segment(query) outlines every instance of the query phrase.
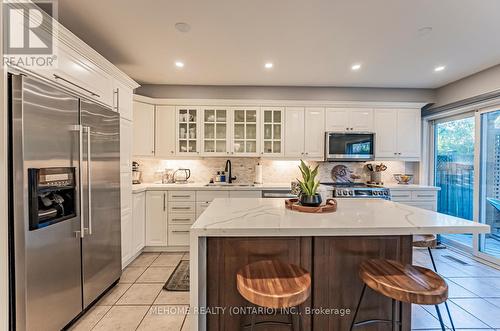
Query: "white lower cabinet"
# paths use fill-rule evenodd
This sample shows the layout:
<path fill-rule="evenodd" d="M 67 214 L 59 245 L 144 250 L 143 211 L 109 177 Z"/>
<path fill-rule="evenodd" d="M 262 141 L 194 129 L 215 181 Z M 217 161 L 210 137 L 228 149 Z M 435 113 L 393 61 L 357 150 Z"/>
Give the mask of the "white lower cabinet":
<path fill-rule="evenodd" d="M 123 268 L 130 262 L 134 255 L 133 252 L 133 216 L 131 210 L 122 210 L 121 215 L 121 246 L 122 268 Z"/>
<path fill-rule="evenodd" d="M 187 224 L 185 225 L 169 225 L 168 236 L 169 247 L 170 246 L 188 246 L 189 244 L 189 236 L 191 224 Z"/>
<path fill-rule="evenodd" d="M 146 210 L 145 206 L 146 200 L 146 192 L 134 193 L 132 198 L 133 204 L 133 246 L 134 254 L 138 253 L 144 248 L 145 244 L 145 214 Z"/>
<path fill-rule="evenodd" d="M 124 266 L 129 263 L 133 255 L 133 225 L 132 218 L 133 220 L 132 209 L 132 183 L 131 172 L 124 172 L 120 174 L 120 190 L 121 212 L 121 235 L 122 265 Z"/>
<path fill-rule="evenodd" d="M 167 238 L 167 191 L 146 191 L 146 229 L 145 242 L 146 246 L 167 246 L 168 243 Z"/>
<path fill-rule="evenodd" d="M 437 189 L 431 189 L 431 188 L 423 190 L 421 189 L 413 189 L 409 188 L 407 189 L 391 189 L 391 197 L 392 201 L 402 203 L 407 205 L 429 210 L 433 211 L 437 211 Z"/>
<path fill-rule="evenodd" d="M 229 197 L 232 198 L 261 198 L 261 191 L 252 190 L 250 191 L 229 191 Z"/>

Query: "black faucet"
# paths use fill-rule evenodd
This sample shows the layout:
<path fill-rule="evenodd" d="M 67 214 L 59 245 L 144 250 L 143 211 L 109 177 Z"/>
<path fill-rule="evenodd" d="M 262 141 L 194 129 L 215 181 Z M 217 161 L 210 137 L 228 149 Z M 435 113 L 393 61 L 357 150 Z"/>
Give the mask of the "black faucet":
<path fill-rule="evenodd" d="M 226 161 L 225 170 L 227 173 L 227 181 L 229 184 L 233 182 L 233 180 L 236 180 L 236 176 L 233 177 L 232 174 L 232 167 L 231 162 L 229 159 Z"/>

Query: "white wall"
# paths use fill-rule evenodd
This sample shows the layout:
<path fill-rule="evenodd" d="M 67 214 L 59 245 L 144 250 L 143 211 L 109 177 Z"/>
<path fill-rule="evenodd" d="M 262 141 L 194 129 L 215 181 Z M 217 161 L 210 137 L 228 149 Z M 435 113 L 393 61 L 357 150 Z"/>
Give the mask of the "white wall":
<path fill-rule="evenodd" d="M 8 220 L 7 185 L 7 116 L 6 93 L 6 73 L 2 65 L 0 65 L 0 330 L 8 330 L 8 237 L 7 224 Z M 3 48 L 2 39 L 3 37 L 2 24 L 0 24 L 0 58 L 3 64 Z M 0 17 L 3 17 L 2 11 L 2 7 L 0 4 Z"/>
<path fill-rule="evenodd" d="M 331 87 L 308 87 L 286 86 L 210 86 L 184 85 L 152 85 L 144 84 L 134 92 L 137 94 L 155 98 L 198 99 L 250 99 L 273 100 L 310 100 L 343 101 L 406 102 L 420 102 L 424 103 L 435 102 L 435 90 L 427 89 L 367 88 Z"/>
<path fill-rule="evenodd" d="M 436 104 L 433 106 L 441 106 L 468 98 L 497 90 L 500 90 L 500 65 L 498 65 L 451 83 L 436 90 Z"/>

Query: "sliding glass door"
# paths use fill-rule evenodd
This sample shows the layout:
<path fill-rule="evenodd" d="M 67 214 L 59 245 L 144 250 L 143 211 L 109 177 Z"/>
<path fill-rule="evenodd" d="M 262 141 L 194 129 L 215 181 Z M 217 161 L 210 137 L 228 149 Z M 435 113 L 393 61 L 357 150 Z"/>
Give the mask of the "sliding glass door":
<path fill-rule="evenodd" d="M 438 193 L 438 203 L 437 210 L 439 212 L 473 221 L 474 193 L 474 168 L 475 134 L 475 122 L 474 113 L 470 113 L 462 116 L 442 119 L 434 122 L 434 183 L 441 189 Z M 443 241 L 450 240 L 457 244 L 472 248 L 473 244 L 473 236 L 470 234 L 455 234 L 442 236 Z"/>
<path fill-rule="evenodd" d="M 479 235 L 465 234 L 440 235 L 443 242 L 468 250 L 477 256 L 500 265 L 500 106 L 496 108 L 479 110 L 452 117 L 437 119 L 432 122 L 433 170 L 434 184 L 439 187 L 437 211 L 442 213 L 490 225 L 491 233 Z"/>
<path fill-rule="evenodd" d="M 490 225 L 492 233 L 479 236 L 479 252 L 495 260 L 500 261 L 500 110 L 494 110 L 480 113 L 480 142 L 479 167 L 480 171 L 479 178 L 479 222 Z"/>

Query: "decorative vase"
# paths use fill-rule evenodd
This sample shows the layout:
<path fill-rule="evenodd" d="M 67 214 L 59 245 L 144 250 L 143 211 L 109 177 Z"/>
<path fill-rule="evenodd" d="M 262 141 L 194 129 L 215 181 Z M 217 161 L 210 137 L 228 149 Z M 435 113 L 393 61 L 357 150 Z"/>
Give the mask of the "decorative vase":
<path fill-rule="evenodd" d="M 315 207 L 317 207 L 321 205 L 322 201 L 321 195 L 320 194 L 316 194 L 312 196 L 307 196 L 309 195 L 302 194 L 300 197 L 300 204 L 304 206 Z"/>

